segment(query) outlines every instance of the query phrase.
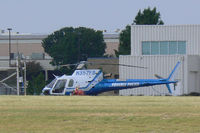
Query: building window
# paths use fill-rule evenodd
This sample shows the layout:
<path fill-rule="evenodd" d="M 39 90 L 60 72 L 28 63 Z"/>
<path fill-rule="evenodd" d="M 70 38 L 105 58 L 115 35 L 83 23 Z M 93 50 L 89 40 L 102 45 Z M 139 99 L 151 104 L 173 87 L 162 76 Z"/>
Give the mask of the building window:
<path fill-rule="evenodd" d="M 167 55 L 169 50 L 168 42 L 167 41 L 163 41 L 161 42 L 160 43 L 160 55 Z"/>
<path fill-rule="evenodd" d="M 150 55 L 150 50 L 151 52 L 150 46 L 150 42 L 142 42 L 142 54 L 145 55 Z"/>
<path fill-rule="evenodd" d="M 159 42 L 151 42 L 151 55 L 158 55 L 160 53 L 159 50 L 160 52 L 159 47 Z"/>
<path fill-rule="evenodd" d="M 186 52 L 186 42 L 184 41 L 179 41 L 178 44 L 178 54 L 185 54 Z"/>
<path fill-rule="evenodd" d="M 169 44 L 169 55 L 177 54 L 177 42 L 175 41 L 170 41 Z"/>
<path fill-rule="evenodd" d="M 182 54 L 186 54 L 186 41 L 145 41 L 143 42 L 142 43 L 142 55 L 167 55 Z"/>

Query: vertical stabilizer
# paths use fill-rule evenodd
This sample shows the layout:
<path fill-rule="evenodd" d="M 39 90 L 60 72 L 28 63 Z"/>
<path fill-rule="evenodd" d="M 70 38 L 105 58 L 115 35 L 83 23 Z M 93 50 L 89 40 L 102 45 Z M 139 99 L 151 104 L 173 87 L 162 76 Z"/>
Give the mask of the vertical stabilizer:
<path fill-rule="evenodd" d="M 176 65 L 172 71 L 167 79 L 167 80 L 172 81 L 173 81 L 176 74 L 180 65 L 180 61 L 178 61 Z"/>
<path fill-rule="evenodd" d="M 169 81 L 174 81 L 174 78 L 177 72 L 180 65 L 180 61 L 178 61 L 176 65 L 172 71 L 167 79 Z M 171 83 L 167 84 L 166 83 L 166 87 L 167 87 L 170 94 L 172 94 L 172 88 L 173 84 L 169 84 Z M 177 82 L 176 80 L 175 83 Z"/>

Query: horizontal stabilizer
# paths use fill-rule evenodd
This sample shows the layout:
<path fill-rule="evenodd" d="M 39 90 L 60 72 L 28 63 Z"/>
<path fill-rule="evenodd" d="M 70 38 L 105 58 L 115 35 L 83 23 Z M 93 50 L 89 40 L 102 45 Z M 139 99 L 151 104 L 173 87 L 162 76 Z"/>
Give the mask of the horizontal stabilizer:
<path fill-rule="evenodd" d="M 164 78 L 156 74 L 154 76 L 159 79 L 164 79 Z"/>

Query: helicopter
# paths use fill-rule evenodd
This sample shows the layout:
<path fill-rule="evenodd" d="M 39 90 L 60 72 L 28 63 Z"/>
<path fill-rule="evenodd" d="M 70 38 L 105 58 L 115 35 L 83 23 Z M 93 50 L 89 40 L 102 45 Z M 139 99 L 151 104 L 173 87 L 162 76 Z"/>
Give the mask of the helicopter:
<path fill-rule="evenodd" d="M 108 79 L 104 78 L 103 72 L 99 69 L 82 69 L 85 68 L 86 61 L 79 64 L 77 68 L 73 73 L 74 74 L 70 75 L 55 76 L 55 79 L 43 88 L 42 93 L 44 95 L 97 95 L 104 92 L 116 90 L 120 90 L 125 89 L 142 87 L 149 86 L 161 85 L 165 84 L 168 89 L 170 95 L 171 93 L 172 95 L 172 89 L 171 89 L 173 84 L 175 85 L 178 81 L 174 79 L 175 73 L 177 72 L 178 68 L 180 65 L 180 61 L 178 61 L 174 68 L 168 77 L 169 78 L 163 78 L 157 75 L 155 76 L 159 79 L 128 79 L 124 80 L 114 79 Z M 146 67 L 142 67 L 140 68 L 144 68 Z M 136 67 L 138 66 L 133 66 Z"/>

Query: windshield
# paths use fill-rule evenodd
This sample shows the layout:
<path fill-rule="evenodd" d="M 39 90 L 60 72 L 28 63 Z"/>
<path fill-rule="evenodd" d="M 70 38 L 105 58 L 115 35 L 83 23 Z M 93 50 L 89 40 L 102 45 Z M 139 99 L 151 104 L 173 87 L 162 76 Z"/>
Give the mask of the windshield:
<path fill-rule="evenodd" d="M 54 83 L 56 82 L 57 78 L 55 78 L 55 79 L 51 81 L 48 85 L 45 86 L 48 88 L 53 88 Z"/>
<path fill-rule="evenodd" d="M 67 81 L 67 79 L 61 79 L 60 81 L 59 79 L 53 89 L 53 92 L 56 93 L 62 93 L 65 87 L 65 85 Z"/>

